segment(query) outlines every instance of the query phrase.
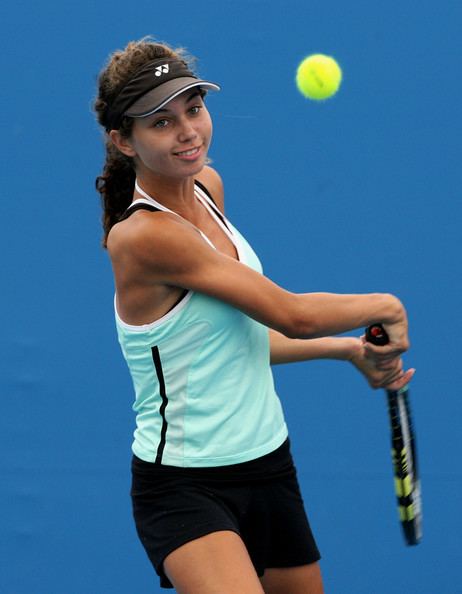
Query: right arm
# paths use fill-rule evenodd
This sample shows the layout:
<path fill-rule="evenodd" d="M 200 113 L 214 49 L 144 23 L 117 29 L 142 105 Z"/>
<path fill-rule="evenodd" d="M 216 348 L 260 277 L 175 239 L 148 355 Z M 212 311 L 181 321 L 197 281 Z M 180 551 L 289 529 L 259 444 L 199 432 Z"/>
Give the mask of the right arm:
<path fill-rule="evenodd" d="M 120 257 L 136 261 L 138 270 L 143 270 L 144 283 L 179 287 L 203 293 L 228 303 L 265 325 L 291 338 L 311 338 L 334 335 L 376 323 L 382 323 L 390 338 L 390 343 L 385 347 L 375 347 L 382 356 L 396 356 L 408 348 L 406 312 L 400 301 L 392 295 L 384 294 L 343 295 L 328 293 L 295 294 L 280 287 L 269 279 L 243 264 L 210 247 L 194 227 L 171 213 L 136 213 L 136 221 L 123 233 L 117 233 L 117 226 L 113 228 L 111 254 L 112 259 Z"/>
<path fill-rule="evenodd" d="M 400 356 L 385 362 L 379 362 L 369 355 L 365 348 L 366 342 L 364 337 L 343 336 L 327 337 L 306 340 L 289 338 L 274 330 L 270 329 L 269 333 L 270 339 L 270 364 L 290 363 L 318 359 L 344 360 L 352 363 L 357 370 L 361 372 L 373 389 L 384 388 L 397 390 L 409 383 L 414 374 L 415 370 L 411 369 L 404 371 Z"/>

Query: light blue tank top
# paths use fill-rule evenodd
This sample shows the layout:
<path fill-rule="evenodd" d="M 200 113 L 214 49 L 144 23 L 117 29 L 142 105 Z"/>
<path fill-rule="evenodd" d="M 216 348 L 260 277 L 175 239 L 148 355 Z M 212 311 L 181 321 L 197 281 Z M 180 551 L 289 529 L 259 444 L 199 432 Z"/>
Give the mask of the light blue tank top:
<path fill-rule="evenodd" d="M 269 453 L 279 447 L 287 437 L 287 429 L 280 401 L 275 391 L 270 364 L 268 328 L 231 306 L 201 293 L 188 291 L 178 304 L 161 318 L 149 324 L 138 326 L 125 324 L 116 311 L 116 323 L 119 341 L 133 380 L 136 398 L 133 407 L 136 414 L 136 427 L 132 449 L 135 455 L 145 461 L 181 467 L 200 467 L 221 466 L 249 461 Z M 251 247 L 235 228 L 222 216 L 204 191 L 196 185 L 195 194 L 234 244 L 241 262 L 261 272 L 261 264 Z M 160 210 L 169 211 L 138 188 L 145 198 L 133 202 L 131 207 L 141 204 L 150 204 Z"/>

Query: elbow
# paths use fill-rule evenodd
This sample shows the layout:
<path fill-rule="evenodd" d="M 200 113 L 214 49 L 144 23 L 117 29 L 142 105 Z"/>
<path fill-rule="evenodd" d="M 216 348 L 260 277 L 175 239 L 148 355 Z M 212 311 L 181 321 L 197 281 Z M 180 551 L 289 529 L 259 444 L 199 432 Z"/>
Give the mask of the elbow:
<path fill-rule="evenodd" d="M 297 331 L 296 327 L 289 322 L 291 321 L 288 321 L 288 322 L 278 328 L 278 331 L 288 338 L 292 339 L 296 338 L 300 338 Z"/>

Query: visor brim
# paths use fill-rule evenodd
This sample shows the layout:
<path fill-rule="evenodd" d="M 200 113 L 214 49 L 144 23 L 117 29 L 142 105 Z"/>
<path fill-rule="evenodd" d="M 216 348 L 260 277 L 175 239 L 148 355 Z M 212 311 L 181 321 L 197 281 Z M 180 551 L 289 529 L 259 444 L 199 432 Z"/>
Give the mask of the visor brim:
<path fill-rule="evenodd" d="M 162 108 L 169 102 L 184 92 L 195 87 L 201 87 L 209 90 L 220 91 L 220 86 L 212 82 L 190 77 L 179 77 L 171 80 L 149 91 L 128 108 L 124 114 L 126 116 L 136 118 L 142 118 L 151 115 Z"/>

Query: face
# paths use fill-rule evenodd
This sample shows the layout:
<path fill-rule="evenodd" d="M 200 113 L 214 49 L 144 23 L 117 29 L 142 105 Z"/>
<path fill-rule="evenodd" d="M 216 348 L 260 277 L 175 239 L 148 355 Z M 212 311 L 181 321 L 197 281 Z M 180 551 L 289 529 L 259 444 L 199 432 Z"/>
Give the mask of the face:
<path fill-rule="evenodd" d="M 171 101 L 161 110 L 149 116 L 142 118 L 135 118 L 131 137 L 126 140 L 118 138 L 117 145 L 122 152 L 134 158 L 137 174 L 141 176 L 151 175 L 175 178 L 182 178 L 195 175 L 204 167 L 212 135 L 212 124 L 210 116 L 204 104 L 198 89 L 196 88 L 183 93 Z"/>

